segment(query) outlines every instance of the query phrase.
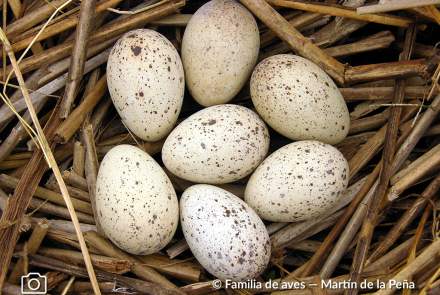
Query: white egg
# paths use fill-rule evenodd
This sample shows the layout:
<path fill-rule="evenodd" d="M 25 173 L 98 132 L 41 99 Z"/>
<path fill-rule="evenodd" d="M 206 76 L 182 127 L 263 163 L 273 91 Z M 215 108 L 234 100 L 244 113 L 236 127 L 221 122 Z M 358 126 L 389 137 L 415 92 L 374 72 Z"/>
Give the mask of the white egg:
<path fill-rule="evenodd" d="M 318 217 L 336 204 L 348 185 L 348 175 L 349 169 L 347 161 L 341 153 L 331 145 L 317 141 L 299 141 L 287 145 L 279 149 L 269 156 L 265 160 L 255 171 L 250 178 L 246 187 L 244 200 L 249 204 L 262 219 L 279 222 L 296 222 Z"/>
<path fill-rule="evenodd" d="M 121 249 L 129 253 L 142 255 L 155 253 L 167 245 L 174 235 L 178 224 L 179 209 L 177 197 L 170 181 L 164 171 L 153 158 L 139 148 L 128 145 L 120 145 L 111 149 L 103 159 L 99 169 L 96 186 L 96 205 L 98 218 L 104 231 L 110 240 Z"/>
<path fill-rule="evenodd" d="M 194 185 L 183 192 L 180 203 L 181 225 L 186 240 L 192 252 L 201 265 L 210 273 L 219 278 L 225 280 L 229 279 L 235 282 L 243 281 L 251 279 L 262 273 L 267 266 L 270 258 L 271 250 L 269 236 L 265 226 L 256 213 L 242 200 L 225 190 L 211 185 Z"/>
<path fill-rule="evenodd" d="M 181 52 L 183 65 L 185 70 L 186 83 L 189 90 L 196 101 L 205 107 L 229 102 L 241 89 L 249 78 L 256 63 L 259 51 L 259 31 L 256 21 L 250 12 L 236 0 L 211 0 L 198 9 L 191 18 L 185 30 L 182 40 L 182 47 Z"/>
<path fill-rule="evenodd" d="M 238 180 L 252 173 L 265 157 L 269 147 L 269 133 L 264 121 L 255 113 L 248 108 L 236 105 L 226 104 L 206 108 L 192 115 L 177 126 L 167 138 L 162 149 L 162 159 L 166 168 L 175 175 L 183 179 L 199 183 L 221 184 Z"/>
<path fill-rule="evenodd" d="M 136 135 L 146 141 L 157 141 L 169 134 L 178 118 L 182 105 L 185 85 L 183 68 L 179 54 L 168 39 L 155 31 L 146 29 L 139 29 L 128 32 L 116 42 L 111 51 L 107 65 L 107 79 L 109 91 L 114 104 L 125 125 Z"/>
<path fill-rule="evenodd" d="M 281 54 L 269 57 L 257 65 L 252 75 L 250 85 L 251 97 L 257 111 L 266 123 L 279 133 L 293 140 L 316 140 L 332 144 L 340 143 L 348 134 L 350 121 L 348 109 L 341 93 L 329 76 L 318 66 L 312 62 L 302 57 L 289 54 Z"/>

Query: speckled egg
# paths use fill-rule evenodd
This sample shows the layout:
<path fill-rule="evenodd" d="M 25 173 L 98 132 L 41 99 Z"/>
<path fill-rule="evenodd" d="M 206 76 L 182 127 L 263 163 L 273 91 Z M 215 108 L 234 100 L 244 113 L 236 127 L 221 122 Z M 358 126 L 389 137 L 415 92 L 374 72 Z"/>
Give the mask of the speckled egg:
<path fill-rule="evenodd" d="M 267 127 L 262 119 L 255 113 L 246 107 L 229 104 L 207 107 L 186 119 L 172 131 L 165 141 L 162 151 L 163 162 L 167 169 L 175 175 L 181 178 L 198 183 L 221 184 L 238 180 L 252 173 L 265 157 L 269 147 L 269 135 Z"/>
<path fill-rule="evenodd" d="M 114 104 L 125 125 L 136 135 L 145 141 L 156 141 L 164 138 L 172 130 L 181 110 L 185 86 L 183 66 L 179 54 L 168 39 L 156 31 L 145 29 L 137 29 L 129 32 L 119 39 L 113 47 L 109 56 L 107 66 L 107 79 L 109 91 Z"/>
<path fill-rule="evenodd" d="M 96 189 L 96 205 L 98 218 L 103 229 L 111 241 L 121 249 L 129 253 L 143 255 L 155 253 L 167 245 L 174 235 L 178 224 L 179 208 L 177 197 L 170 181 L 164 171 L 153 158 L 139 148 L 128 145 L 120 145 L 111 149 L 102 160 L 97 178 Z"/>
<path fill-rule="evenodd" d="M 225 190 L 214 186 L 200 184 L 189 187 L 183 194 L 180 203 L 181 224 L 184 235 L 190 249 L 198 261 L 208 272 L 221 279 L 225 280 L 229 279 L 235 282 L 243 281 L 251 279 L 262 273 L 268 264 L 271 252 L 269 236 L 265 226 L 256 213 L 242 200 Z"/>
<path fill-rule="evenodd" d="M 293 140 L 316 140 L 331 144 L 336 144 L 343 140 L 348 133 L 350 121 L 349 113 L 343 97 L 335 84 L 327 74 L 318 66 L 312 62 L 302 57 L 289 54 L 273 55 L 259 63 L 252 74 L 250 86 L 251 97 L 257 111 L 267 124 L 283 135 Z"/>
<path fill-rule="evenodd" d="M 249 204 L 262 219 L 278 222 L 296 222 L 318 217 L 336 204 L 348 185 L 348 174 L 349 170 L 347 161 L 341 153 L 331 145 L 317 141 L 299 141 L 287 145 L 279 149 L 269 156 L 256 170 L 250 178 L 246 187 L 244 200 Z"/>
<path fill-rule="evenodd" d="M 196 11 L 190 20 L 183 35 L 181 52 L 183 65 L 185 70 L 186 84 L 191 94 L 197 102 L 205 107 L 229 102 L 241 89 L 250 76 L 256 63 L 259 51 L 259 30 L 255 20 L 251 13 L 237 1 L 231 0 L 212 0 L 205 4 Z"/>

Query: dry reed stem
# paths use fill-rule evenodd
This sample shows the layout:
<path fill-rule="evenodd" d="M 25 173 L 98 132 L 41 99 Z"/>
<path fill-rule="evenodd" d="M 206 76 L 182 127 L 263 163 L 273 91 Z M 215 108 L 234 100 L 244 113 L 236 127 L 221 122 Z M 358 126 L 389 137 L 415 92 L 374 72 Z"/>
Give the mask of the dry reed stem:
<path fill-rule="evenodd" d="M 9 57 L 25 99 L 26 103 L 39 137 L 39 143 L 44 153 L 45 158 L 52 169 L 60 185 L 63 197 L 75 226 L 78 237 L 84 257 L 88 274 L 93 285 L 95 294 L 99 295 L 100 291 L 97 285 L 97 281 L 90 260 L 83 236 L 80 229 L 77 217 L 67 190 L 66 188 L 52 152 L 49 146 L 34 110 L 32 103 L 23 78 L 19 69 L 11 47 L 3 31 L 1 29 L 1 38 Z M 0 283 L 2 283 L 4 279 L 3 273 L 0 279 Z"/>
<path fill-rule="evenodd" d="M 390 112 L 390 108 L 386 108 L 382 113 L 374 115 L 369 117 L 357 119 L 358 120 L 353 120 L 350 122 L 349 135 L 360 133 L 367 131 L 376 129 L 384 126 L 388 120 Z"/>
<path fill-rule="evenodd" d="M 86 148 L 85 169 L 85 174 L 87 182 L 89 195 L 93 211 L 93 215 L 95 218 L 95 223 L 97 227 L 97 230 L 101 235 L 106 236 L 99 222 L 96 205 L 95 197 L 96 183 L 99 166 L 94 139 L 92 127 L 91 125 L 86 125 L 80 133 L 80 137 L 81 141 L 85 144 Z"/>
<path fill-rule="evenodd" d="M 241 0 L 240 2 L 245 6 L 256 16 L 266 24 L 272 31 L 276 33 L 279 38 L 288 44 L 291 48 L 302 56 L 311 60 L 312 60 L 325 71 L 340 85 L 345 85 L 345 69 L 343 65 L 317 47 L 301 34 L 287 21 L 275 10 L 267 3 L 263 0 Z"/>
<path fill-rule="evenodd" d="M 48 200 L 54 203 L 61 205 L 66 206 L 66 203 L 62 195 L 62 194 L 54 192 L 50 190 L 37 186 L 33 195 L 41 199 Z M 93 212 L 89 203 L 76 199 L 72 198 L 71 202 L 76 210 L 88 214 L 92 214 Z M 0 184 L 8 187 L 14 189 L 18 186 L 20 180 L 12 177 L 5 174 L 0 174 Z"/>
<path fill-rule="evenodd" d="M 49 202 L 45 201 L 44 202 L 36 198 L 32 198 L 29 203 L 28 210 L 35 210 L 64 218 L 69 219 L 70 217 L 69 211 L 66 207 L 55 205 Z M 82 212 L 76 212 L 79 221 L 89 224 L 94 224 L 94 220 L 93 216 L 86 214 Z M 5 212 L 8 199 L 8 196 L 0 189 L 0 204 L 5 204 L 4 208 L 2 208 L 2 211 Z"/>
<path fill-rule="evenodd" d="M 438 255 L 438 251 L 440 248 L 440 238 L 430 244 L 425 250 L 410 263 L 396 274 L 392 279 L 396 281 L 396 282 L 402 282 L 417 273 L 422 267 L 432 259 Z M 388 288 L 377 291 L 374 295 L 388 295 L 393 294 L 396 290 L 396 288 Z"/>
<path fill-rule="evenodd" d="M 56 35 L 66 30 L 74 27 L 78 25 L 79 17 L 79 9 L 77 8 L 66 13 L 50 22 L 46 22 L 44 26 L 34 28 L 15 37 L 11 38 L 10 43 L 11 41 L 13 53 L 26 48 L 34 42 L 43 40 Z M 102 0 L 97 3 L 94 13 L 97 14 L 114 5 L 120 2 L 120 0 Z"/>
<path fill-rule="evenodd" d="M 92 245 L 101 251 L 105 255 L 121 259 L 126 259 L 130 261 L 131 265 L 131 271 L 139 277 L 150 282 L 156 283 L 160 286 L 174 291 L 180 294 L 184 294 L 181 290 L 169 281 L 154 270 L 153 269 L 142 264 L 143 263 L 134 257 L 134 256 L 127 253 L 118 248 L 107 239 L 101 236 L 97 232 L 91 231 L 86 233 L 85 237 L 88 243 L 88 244 Z"/>
<path fill-rule="evenodd" d="M 388 201 L 391 202 L 398 198 L 406 189 L 413 185 L 418 181 L 424 176 L 437 167 L 440 162 L 440 151 L 436 152 L 413 170 L 398 181 L 388 190 L 387 195 Z"/>
<path fill-rule="evenodd" d="M 116 290 L 116 284 L 124 286 L 127 286 L 132 289 L 143 294 L 160 295 L 164 295 L 181 294 L 173 290 L 168 289 L 153 283 L 149 283 L 145 281 L 131 278 L 110 273 L 99 270 L 97 270 L 96 274 L 99 279 L 105 281 L 113 282 Z M 62 272 L 79 277 L 88 278 L 88 275 L 85 269 L 81 267 L 68 264 L 58 260 L 34 254 L 29 254 L 30 264 L 40 267 Z M 119 288 L 119 292 L 125 290 L 125 288 Z"/>
<path fill-rule="evenodd" d="M 440 175 L 437 176 L 428 186 L 422 193 L 422 194 L 405 213 L 387 234 L 382 243 L 379 244 L 370 255 L 366 261 L 366 265 L 370 264 L 383 255 L 395 242 L 403 233 L 406 229 L 426 206 L 433 197 L 437 194 L 440 189 Z M 383 204 L 381 207 L 384 208 Z"/>
<path fill-rule="evenodd" d="M 74 198 L 90 203 L 90 197 L 88 192 L 69 186 L 67 186 L 67 188 L 71 197 Z M 54 181 L 45 185 L 46 187 L 47 188 L 55 192 L 60 192 L 60 190 L 56 181 Z"/>
<path fill-rule="evenodd" d="M 359 286 L 372 237 L 379 211 L 378 206 L 386 191 L 388 186 L 389 180 L 392 174 L 393 162 L 397 139 L 397 134 L 401 113 L 401 107 L 392 107 L 391 109 L 389 122 L 387 123 L 386 138 L 383 149 L 381 171 L 379 177 L 379 183 L 372 196 L 369 202 L 367 211 L 362 226 L 358 243 L 357 245 L 350 272 L 350 279 Z M 409 60 L 417 31 L 415 25 L 411 25 L 407 31 L 404 50 L 400 56 L 399 60 Z M 402 104 L 404 96 L 405 79 L 397 79 L 395 82 L 395 93 L 392 102 L 394 104 Z M 358 289 L 348 289 L 345 295 L 353 295 L 358 294 Z"/>
<path fill-rule="evenodd" d="M 130 262 L 125 259 L 116 259 L 111 257 L 94 254 L 90 255 L 92 263 L 96 269 L 116 274 L 122 274 L 127 273 L 130 269 Z M 48 248 L 44 247 L 39 249 L 36 253 L 37 254 L 59 260 L 72 265 L 77 265 L 84 266 L 84 261 L 80 252 L 63 249 L 55 248 Z"/>
<path fill-rule="evenodd" d="M 68 232 L 74 234 L 75 234 L 75 229 L 72 222 L 68 220 L 52 219 L 50 221 L 51 224 L 50 229 L 58 230 Z M 96 226 L 91 224 L 84 223 L 80 223 L 80 225 L 82 232 L 90 231 L 91 230 L 95 230 L 96 232 Z M 41 219 L 39 218 L 31 217 L 31 221 L 38 223 Z"/>
<path fill-rule="evenodd" d="M 44 218 L 39 221 L 37 225 L 34 229 L 27 243 L 27 252 L 32 253 L 36 253 L 48 230 L 50 226 L 50 221 Z M 27 275 L 27 272 L 24 272 L 25 262 L 23 258 L 20 258 L 15 265 L 8 279 L 9 282 L 13 284 L 19 284 L 23 275 Z"/>
<path fill-rule="evenodd" d="M 324 4 L 320 3 L 318 4 L 310 3 L 306 3 L 292 0 L 288 1 L 284 0 L 267 0 L 268 3 L 273 6 L 285 7 L 289 8 L 319 13 L 321 14 L 341 17 L 382 24 L 386 25 L 402 27 L 408 27 L 413 21 L 412 19 L 408 19 L 391 15 L 375 15 L 371 14 L 365 15 L 360 15 L 357 13 L 355 8 L 340 5 L 332 4 Z"/>
<path fill-rule="evenodd" d="M 440 4 L 440 0 L 420 0 L 416 1 L 408 0 L 400 0 L 398 1 L 391 1 L 375 5 L 362 6 L 357 8 L 357 13 L 360 15 L 371 13 L 376 13 L 393 11 L 419 7 L 430 5 Z"/>
<path fill-rule="evenodd" d="M 171 259 L 166 256 L 158 254 L 152 254 L 143 256 L 137 255 L 134 257 L 145 265 L 152 268 L 158 272 L 164 275 L 180 279 L 187 283 L 195 283 L 200 281 L 201 272 L 204 268 L 200 264 L 190 261 L 175 259 Z"/>
<path fill-rule="evenodd" d="M 78 141 L 75 141 L 74 145 L 73 158 L 73 172 L 79 176 L 84 178 L 84 172 L 85 154 L 86 150 L 85 145 Z"/>
<path fill-rule="evenodd" d="M 391 100 L 393 93 L 393 87 L 352 87 L 348 88 L 338 88 L 343 96 L 346 103 L 350 103 L 358 101 L 369 100 L 383 100 L 387 99 Z M 406 86 L 405 89 L 405 99 L 422 99 L 427 95 L 428 91 L 427 87 L 423 86 Z M 438 90 L 436 90 L 435 94 L 438 95 Z"/>
<path fill-rule="evenodd" d="M 65 181 L 66 184 L 84 191 L 87 191 L 88 189 L 87 185 L 87 181 L 85 178 L 78 176 L 75 172 L 66 170 L 62 172 L 62 176 Z"/>
<path fill-rule="evenodd" d="M 84 64 L 85 66 L 87 48 L 89 43 L 90 34 L 92 30 L 92 22 L 97 0 L 81 0 L 78 23 L 76 27 L 75 43 L 72 50 L 69 71 L 68 70 L 67 82 L 60 108 L 60 114 L 61 118 L 67 118 L 70 113 L 71 107 L 75 97 L 75 91 L 84 73 Z"/>
<path fill-rule="evenodd" d="M 100 100 L 108 90 L 107 85 L 107 77 L 105 74 L 98 82 L 93 89 L 87 96 L 79 106 L 75 108 L 75 109 L 59 127 L 56 132 L 56 139 L 61 143 L 66 143 L 82 124 L 87 114 L 97 105 Z"/>
<path fill-rule="evenodd" d="M 184 237 L 181 240 L 172 246 L 167 249 L 167 253 L 169 256 L 171 260 L 185 251 L 189 249 L 189 247 Z"/>
<path fill-rule="evenodd" d="M 108 96 L 107 96 L 102 99 L 101 99 L 100 103 L 96 106 L 90 119 L 90 124 L 92 125 L 93 129 L 93 133 L 96 134 L 101 126 L 102 123 L 108 113 L 108 112 L 113 105 L 113 103 L 110 97 Z"/>
<path fill-rule="evenodd" d="M 48 95 L 60 89 L 65 86 L 67 79 L 67 74 L 64 74 L 51 82 L 39 88 L 37 91 L 30 94 L 30 98 L 33 104 L 43 99 Z M 85 72 L 88 72 L 101 65 L 107 61 L 110 50 L 109 49 L 92 58 L 86 62 Z M 8 120 L 14 116 L 14 112 L 6 106 L 2 106 L 0 109 L 0 123 Z M 24 98 L 22 98 L 13 103 L 13 106 L 18 113 L 26 109 L 26 103 Z"/>

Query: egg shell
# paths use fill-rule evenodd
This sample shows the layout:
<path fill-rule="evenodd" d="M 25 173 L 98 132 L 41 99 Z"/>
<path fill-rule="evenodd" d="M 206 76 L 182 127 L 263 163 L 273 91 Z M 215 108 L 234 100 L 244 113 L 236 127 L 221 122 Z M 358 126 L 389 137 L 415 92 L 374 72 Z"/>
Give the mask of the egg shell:
<path fill-rule="evenodd" d="M 269 156 L 265 160 L 255 171 L 250 178 L 246 186 L 244 199 L 262 219 L 278 222 L 296 222 L 318 217 L 334 206 L 342 196 L 348 184 L 348 164 L 344 156 L 335 148 L 328 144 L 317 141 L 299 141 L 287 145 L 279 149 Z"/>
<path fill-rule="evenodd" d="M 185 86 L 183 66 L 179 54 L 168 39 L 155 31 L 147 29 L 138 29 L 127 33 L 119 39 L 113 47 L 109 56 L 107 66 L 107 79 L 109 91 L 114 104 L 125 125 L 136 135 L 146 141 L 157 141 L 164 138 L 172 129 L 179 115 L 183 100 Z"/>
<path fill-rule="evenodd" d="M 198 183 L 221 184 L 238 180 L 252 173 L 264 159 L 268 151 L 269 145 L 269 135 L 267 127 L 262 119 L 255 113 L 246 107 L 229 104 L 207 107 L 186 119 L 172 131 L 165 141 L 162 151 L 162 160 L 167 169 L 175 175 L 181 178 Z"/>
<path fill-rule="evenodd" d="M 251 279 L 262 273 L 267 266 L 270 258 L 271 250 L 269 235 L 263 222 L 253 210 L 242 200 L 225 190 L 214 186 L 200 184 L 189 187 L 182 195 L 180 203 L 181 224 L 184 235 L 189 247 L 197 260 L 208 272 L 221 279 L 225 280 L 229 279 L 237 282 Z"/>
<path fill-rule="evenodd" d="M 329 76 L 318 66 L 312 62 L 302 57 L 289 54 L 281 54 L 269 57 L 258 64 L 252 74 L 250 85 L 251 98 L 258 113 L 268 125 L 281 134 L 293 140 L 316 140 L 331 144 L 339 143 L 348 135 L 350 120 L 348 109 L 341 93 Z"/>
<path fill-rule="evenodd" d="M 233 0 L 214 0 L 206 3 L 197 10 L 188 23 L 183 36 L 181 53 L 183 65 L 185 70 L 186 84 L 191 94 L 197 102 L 205 107 L 229 102 L 242 88 L 250 76 L 258 58 L 260 38 L 258 26 L 252 14 L 238 2 Z"/>
<path fill-rule="evenodd" d="M 153 158 L 139 148 L 128 145 L 120 145 L 111 149 L 105 156 L 100 166 L 97 178 L 96 189 L 96 205 L 98 218 L 104 231 L 110 240 L 121 249 L 129 253 L 142 255 L 155 253 L 167 245 L 174 235 L 178 224 L 179 208 L 177 197 L 170 181 L 164 171 Z"/>

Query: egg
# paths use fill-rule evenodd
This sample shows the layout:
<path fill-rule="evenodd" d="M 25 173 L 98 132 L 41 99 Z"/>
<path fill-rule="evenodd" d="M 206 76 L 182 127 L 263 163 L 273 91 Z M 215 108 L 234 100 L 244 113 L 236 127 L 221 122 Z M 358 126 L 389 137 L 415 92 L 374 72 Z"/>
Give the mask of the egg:
<path fill-rule="evenodd" d="M 331 144 L 339 143 L 348 135 L 350 119 L 347 107 L 342 95 L 333 81 L 322 69 L 311 61 L 301 57 L 289 54 L 279 54 L 265 59 L 257 65 L 251 77 L 250 88 L 251 98 L 258 113 L 268 125 L 281 134 L 293 140 L 316 140 Z"/>
<path fill-rule="evenodd" d="M 187 26 L 183 35 L 181 53 L 185 74 L 187 87 L 195 100 L 200 104 L 205 107 L 229 102 L 241 89 L 249 78 L 256 63 L 259 51 L 259 30 L 253 15 L 237 1 L 231 0 L 212 0 L 203 5 L 194 13 Z"/>
<path fill-rule="evenodd" d="M 127 128 L 137 136 L 146 141 L 158 141 L 167 136 L 174 126 L 180 113 L 183 100 L 185 86 L 183 66 L 179 54 L 168 39 L 156 31 L 145 29 L 139 29 L 128 32 L 117 41 L 110 52 L 107 65 L 107 81 L 111 98 L 119 114 Z"/>
<path fill-rule="evenodd" d="M 98 219 L 104 231 L 110 240 L 121 249 L 129 253 L 143 255 L 155 253 L 167 245 L 174 235 L 178 224 L 179 208 L 177 197 L 172 185 L 164 171 L 153 158 L 139 148 L 128 145 L 120 145 L 111 149 L 105 156 L 100 166 L 97 178 L 96 189 L 96 204 Z"/>
<path fill-rule="evenodd" d="M 346 158 L 335 148 L 328 144 L 317 141 L 299 141 L 287 145 L 279 149 L 266 158 L 251 176 L 246 186 L 244 199 L 262 219 L 278 222 L 296 222 L 318 217 L 334 206 L 342 196 L 348 184 L 348 176 L 349 168 Z"/>
<path fill-rule="evenodd" d="M 269 235 L 263 222 L 253 210 L 242 200 L 225 190 L 211 185 L 199 184 L 190 187 L 183 193 L 180 202 L 181 225 L 186 240 L 192 253 L 202 266 L 211 274 L 221 279 L 237 282 L 251 279 L 262 273 L 267 266 L 270 258 L 271 250 Z"/>
<path fill-rule="evenodd" d="M 266 156 L 269 146 L 269 133 L 264 121 L 255 113 L 249 109 L 240 105 L 225 104 L 206 108 L 190 116 L 175 128 L 167 138 L 162 149 L 162 159 L 164 164 L 169 171 L 180 178 L 198 183 L 221 184 L 236 181 L 252 173 Z"/>

